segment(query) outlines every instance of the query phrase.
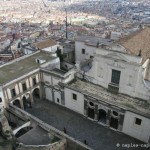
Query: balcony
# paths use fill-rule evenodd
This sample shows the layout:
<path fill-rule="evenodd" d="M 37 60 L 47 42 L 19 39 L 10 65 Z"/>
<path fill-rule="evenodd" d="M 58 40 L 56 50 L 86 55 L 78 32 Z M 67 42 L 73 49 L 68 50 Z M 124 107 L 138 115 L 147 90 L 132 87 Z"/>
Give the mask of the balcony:
<path fill-rule="evenodd" d="M 108 85 L 108 91 L 109 91 L 116 94 L 119 92 L 119 85 L 118 84 L 110 83 Z"/>

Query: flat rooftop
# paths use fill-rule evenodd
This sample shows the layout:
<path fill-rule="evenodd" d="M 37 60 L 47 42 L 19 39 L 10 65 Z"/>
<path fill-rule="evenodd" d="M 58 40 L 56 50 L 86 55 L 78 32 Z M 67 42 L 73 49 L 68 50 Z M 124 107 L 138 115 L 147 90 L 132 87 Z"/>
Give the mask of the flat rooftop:
<path fill-rule="evenodd" d="M 17 78 L 34 70 L 39 68 L 42 65 L 56 58 L 55 56 L 51 56 L 51 53 L 48 53 L 43 51 L 39 51 L 35 53 L 28 56 L 25 56 L 17 59 L 0 67 L 0 84 L 3 84 L 11 81 Z M 45 60 L 46 61 L 41 64 L 36 62 L 36 59 L 43 60 Z"/>
<path fill-rule="evenodd" d="M 99 44 L 100 45 L 104 44 L 105 45 L 109 45 L 113 43 L 113 40 L 109 39 L 106 39 L 92 36 L 80 36 L 78 37 L 77 37 L 75 41 L 79 41 L 84 42 L 89 45 L 93 46 L 97 46 L 98 42 Z"/>
<path fill-rule="evenodd" d="M 104 88 L 98 85 L 93 84 L 85 81 L 80 81 L 82 80 L 78 79 L 71 82 L 67 85 L 66 85 L 67 87 L 75 90 L 76 91 L 80 92 L 84 94 L 95 98 L 102 102 L 108 103 L 113 105 L 117 106 L 126 110 L 134 111 L 134 112 L 142 114 L 146 116 L 146 117 L 150 117 L 150 104 L 146 101 L 134 98 L 121 94 L 114 94 L 108 91 Z"/>

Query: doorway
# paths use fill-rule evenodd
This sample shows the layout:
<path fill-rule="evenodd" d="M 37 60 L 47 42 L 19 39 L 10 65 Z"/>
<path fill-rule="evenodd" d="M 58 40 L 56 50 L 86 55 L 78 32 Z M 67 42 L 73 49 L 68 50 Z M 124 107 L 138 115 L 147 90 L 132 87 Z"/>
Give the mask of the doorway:
<path fill-rule="evenodd" d="M 88 117 L 94 119 L 94 109 L 90 108 L 88 108 Z"/>
<path fill-rule="evenodd" d="M 113 117 L 111 117 L 110 122 L 110 127 L 115 128 L 113 129 L 118 129 L 118 119 Z"/>

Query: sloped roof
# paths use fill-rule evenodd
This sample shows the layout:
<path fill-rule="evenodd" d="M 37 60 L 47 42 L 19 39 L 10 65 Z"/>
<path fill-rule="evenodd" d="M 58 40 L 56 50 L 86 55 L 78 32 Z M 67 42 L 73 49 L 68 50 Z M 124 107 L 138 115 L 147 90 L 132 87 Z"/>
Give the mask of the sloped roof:
<path fill-rule="evenodd" d="M 50 39 L 44 41 L 42 41 L 35 44 L 37 48 L 42 49 L 47 48 L 53 46 L 57 44 L 54 40 Z"/>
<path fill-rule="evenodd" d="M 145 28 L 138 31 L 122 39 L 119 40 L 121 41 L 119 41 L 121 45 L 125 47 L 127 49 L 128 53 L 136 55 L 138 55 L 141 49 L 141 56 L 143 59 L 142 63 L 144 63 L 148 57 L 149 59 L 150 57 L 150 27 L 145 27 Z"/>

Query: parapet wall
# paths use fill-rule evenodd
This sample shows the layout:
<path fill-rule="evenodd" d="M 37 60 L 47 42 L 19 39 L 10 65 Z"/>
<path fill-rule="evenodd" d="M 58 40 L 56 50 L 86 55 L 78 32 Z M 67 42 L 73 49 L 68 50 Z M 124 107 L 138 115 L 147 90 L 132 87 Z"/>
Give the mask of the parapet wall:
<path fill-rule="evenodd" d="M 37 146 L 31 145 L 25 145 L 21 143 L 19 145 L 16 149 L 17 150 L 65 150 L 66 140 L 67 139 L 62 139 L 64 140 L 60 140 L 59 142 L 52 143 L 54 144 L 42 145 L 38 146 L 36 145 Z"/>
<path fill-rule="evenodd" d="M 73 138 L 68 135 L 63 133 L 62 131 L 58 130 L 50 125 L 46 123 L 32 115 L 17 107 L 11 104 L 9 104 L 9 108 L 8 111 L 23 119 L 23 118 L 27 120 L 31 120 L 32 121 L 47 131 L 50 132 L 59 137 L 61 136 L 65 138 L 66 138 L 67 141 L 66 148 L 65 150 L 93 150 L 90 147 Z M 35 150 L 33 149 L 25 149 L 28 150 Z M 42 149 L 37 149 L 40 150 L 44 150 Z M 19 149 L 17 150 L 21 150 L 23 149 Z M 23 150 L 25 150 L 24 148 Z M 50 148 L 49 150 L 51 150 Z"/>

